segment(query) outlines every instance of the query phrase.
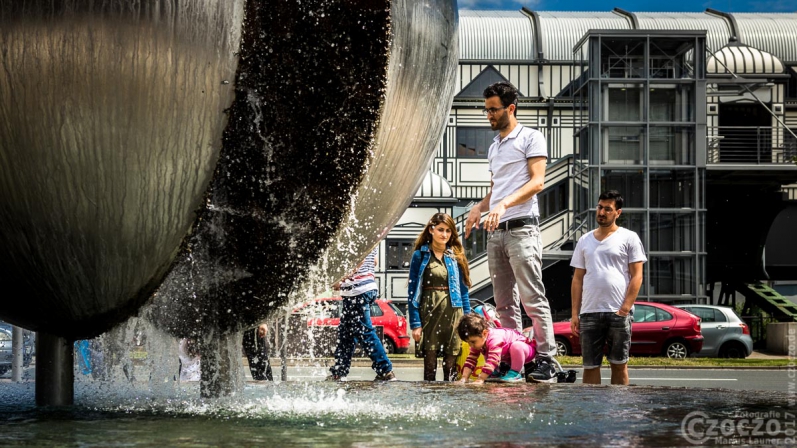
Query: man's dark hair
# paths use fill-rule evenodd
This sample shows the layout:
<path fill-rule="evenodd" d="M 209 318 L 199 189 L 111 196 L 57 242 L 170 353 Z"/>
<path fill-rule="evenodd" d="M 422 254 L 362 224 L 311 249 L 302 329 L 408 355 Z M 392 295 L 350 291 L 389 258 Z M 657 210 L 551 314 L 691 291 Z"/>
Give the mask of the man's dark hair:
<path fill-rule="evenodd" d="M 613 200 L 615 203 L 615 208 L 618 210 L 622 209 L 624 200 L 619 191 L 615 190 L 610 190 L 600 193 L 599 200 Z"/>
<path fill-rule="evenodd" d="M 502 82 L 497 82 L 487 87 L 483 93 L 483 97 L 486 99 L 490 98 L 494 96 L 498 96 L 502 104 L 505 108 L 512 104 L 516 106 L 514 113 L 515 117 L 517 114 L 518 90 L 512 84 L 506 81 L 500 81 Z"/>

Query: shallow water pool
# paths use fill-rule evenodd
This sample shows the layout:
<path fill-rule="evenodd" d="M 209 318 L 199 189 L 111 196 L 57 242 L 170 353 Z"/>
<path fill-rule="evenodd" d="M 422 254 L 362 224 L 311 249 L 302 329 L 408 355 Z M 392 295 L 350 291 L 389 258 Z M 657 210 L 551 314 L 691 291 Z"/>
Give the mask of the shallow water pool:
<path fill-rule="evenodd" d="M 390 447 L 566 445 L 570 444 L 652 446 L 690 445 L 681 428 L 687 414 L 700 410 L 709 419 L 738 421 L 743 416 L 777 412 L 783 416 L 778 432 L 763 434 L 772 440 L 788 442 L 788 397 L 783 393 L 733 391 L 717 389 L 588 386 L 577 384 L 526 384 L 470 386 L 416 382 L 370 383 L 281 382 L 277 383 L 250 383 L 235 397 L 218 400 L 200 400 L 196 384 L 156 396 L 149 390 L 121 390 L 82 387 L 76 390 L 76 404 L 73 408 L 51 409 L 35 408 L 32 383 L 0 385 L 0 446 L 28 445 L 35 446 L 322 446 Z"/>

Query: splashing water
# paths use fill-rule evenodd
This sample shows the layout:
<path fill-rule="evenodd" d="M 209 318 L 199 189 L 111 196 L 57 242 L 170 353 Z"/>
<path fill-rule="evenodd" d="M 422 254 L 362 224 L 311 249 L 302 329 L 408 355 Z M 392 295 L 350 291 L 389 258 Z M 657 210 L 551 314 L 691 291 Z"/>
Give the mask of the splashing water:
<path fill-rule="evenodd" d="M 681 433 L 682 420 L 694 409 L 716 418 L 725 418 L 745 412 L 787 412 L 787 395 L 773 392 L 744 392 L 715 389 L 689 389 L 690 403 L 683 402 L 684 389 L 635 387 L 624 388 L 571 385 L 548 385 L 520 384 L 471 387 L 437 383 L 404 382 L 382 383 L 268 382 L 247 385 L 239 395 L 215 400 L 198 399 L 197 384 L 181 384 L 167 392 L 135 387 L 102 393 L 86 388 L 78 389 L 74 409 L 38 409 L 32 406 L 32 389 L 19 383 L 0 388 L 0 446 L 18 443 L 41 445 L 57 440 L 62 445 L 98 445 L 123 444 L 127 446 L 187 444 L 193 446 L 268 444 L 272 446 L 454 446 L 521 444 L 564 444 L 666 446 L 687 444 Z M 785 432 L 773 438 L 785 441 Z"/>

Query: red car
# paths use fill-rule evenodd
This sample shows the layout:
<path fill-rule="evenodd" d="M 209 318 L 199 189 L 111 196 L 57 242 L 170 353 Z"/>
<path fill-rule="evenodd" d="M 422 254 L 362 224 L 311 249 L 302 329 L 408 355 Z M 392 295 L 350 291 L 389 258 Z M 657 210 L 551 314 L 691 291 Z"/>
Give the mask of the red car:
<path fill-rule="evenodd" d="M 685 358 L 691 354 L 699 352 L 702 348 L 703 342 L 700 320 L 697 316 L 675 307 L 659 303 L 645 302 L 636 302 L 633 317 L 630 355 L 641 355 L 666 356 L 670 358 Z M 553 324 L 558 355 L 581 355 L 580 339 L 571 332 L 570 322 L 557 322 Z"/>
<path fill-rule="evenodd" d="M 410 339 L 407 330 L 407 321 L 403 314 L 391 301 L 384 299 L 377 299 L 370 308 L 372 323 L 375 327 L 383 327 L 383 343 L 387 353 L 406 353 L 409 347 Z M 341 297 L 325 297 L 304 303 L 293 310 L 293 314 L 303 314 L 308 316 L 307 325 L 319 327 L 337 327 L 340 323 Z"/>

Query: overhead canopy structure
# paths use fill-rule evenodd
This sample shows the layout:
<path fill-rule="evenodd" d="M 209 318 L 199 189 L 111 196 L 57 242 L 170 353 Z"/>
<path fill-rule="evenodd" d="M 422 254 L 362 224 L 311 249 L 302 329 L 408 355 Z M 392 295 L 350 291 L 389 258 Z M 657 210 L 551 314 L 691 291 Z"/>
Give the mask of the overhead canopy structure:
<path fill-rule="evenodd" d="M 429 201 L 438 202 L 455 202 L 458 200 L 454 196 L 452 188 L 447 180 L 433 171 L 428 171 L 425 176 L 413 200 L 415 202 L 425 202 Z"/>
<path fill-rule="evenodd" d="M 735 74 L 746 78 L 757 77 L 788 77 L 783 63 L 774 55 L 747 45 L 743 45 L 732 42 L 717 51 L 708 59 L 706 69 L 708 75 L 730 75 Z"/>

